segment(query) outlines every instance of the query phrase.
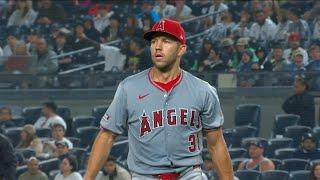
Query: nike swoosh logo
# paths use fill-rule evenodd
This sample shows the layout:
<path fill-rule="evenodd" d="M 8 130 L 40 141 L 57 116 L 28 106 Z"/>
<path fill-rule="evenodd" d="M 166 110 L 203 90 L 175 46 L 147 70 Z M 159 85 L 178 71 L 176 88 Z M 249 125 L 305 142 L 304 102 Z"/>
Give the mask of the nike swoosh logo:
<path fill-rule="evenodd" d="M 140 100 L 144 99 L 145 97 L 149 95 L 149 93 L 144 95 L 139 95 L 138 98 Z"/>

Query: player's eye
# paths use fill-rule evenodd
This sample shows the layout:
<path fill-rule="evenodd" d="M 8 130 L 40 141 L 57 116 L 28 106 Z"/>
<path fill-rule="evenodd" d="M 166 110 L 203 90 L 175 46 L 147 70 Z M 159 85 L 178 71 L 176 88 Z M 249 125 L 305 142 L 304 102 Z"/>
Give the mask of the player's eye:
<path fill-rule="evenodd" d="M 153 44 L 155 43 L 155 40 L 151 40 L 150 43 Z"/>

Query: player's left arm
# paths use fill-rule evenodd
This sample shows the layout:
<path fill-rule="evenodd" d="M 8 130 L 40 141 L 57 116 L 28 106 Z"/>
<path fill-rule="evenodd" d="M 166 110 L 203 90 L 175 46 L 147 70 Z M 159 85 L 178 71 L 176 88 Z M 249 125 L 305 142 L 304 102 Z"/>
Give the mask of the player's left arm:
<path fill-rule="evenodd" d="M 213 163 L 214 167 L 218 174 L 220 180 L 233 180 L 233 170 L 230 156 L 228 152 L 221 128 L 214 130 L 206 131 L 208 150 L 212 158 Z"/>

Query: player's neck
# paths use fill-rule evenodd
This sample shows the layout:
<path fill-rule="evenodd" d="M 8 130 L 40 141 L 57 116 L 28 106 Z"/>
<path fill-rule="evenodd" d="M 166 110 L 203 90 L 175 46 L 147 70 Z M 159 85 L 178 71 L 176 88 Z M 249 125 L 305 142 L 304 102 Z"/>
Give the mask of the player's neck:
<path fill-rule="evenodd" d="M 175 67 L 169 70 L 170 71 L 163 72 L 159 70 L 156 68 L 152 68 L 151 71 L 151 77 L 153 81 L 159 82 L 166 83 L 174 79 L 179 75 L 181 71 L 180 67 Z"/>

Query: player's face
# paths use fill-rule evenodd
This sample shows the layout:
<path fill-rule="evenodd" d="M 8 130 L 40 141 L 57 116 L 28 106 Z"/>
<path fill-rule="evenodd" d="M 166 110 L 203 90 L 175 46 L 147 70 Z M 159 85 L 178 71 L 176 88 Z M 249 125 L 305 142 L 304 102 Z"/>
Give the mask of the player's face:
<path fill-rule="evenodd" d="M 157 34 L 152 38 L 150 47 L 152 60 L 155 67 L 161 71 L 167 71 L 171 69 L 173 68 L 171 67 L 179 66 L 180 60 L 180 59 L 185 52 L 186 50 L 186 45 L 183 45 L 169 35 L 161 33 L 162 34 Z"/>

